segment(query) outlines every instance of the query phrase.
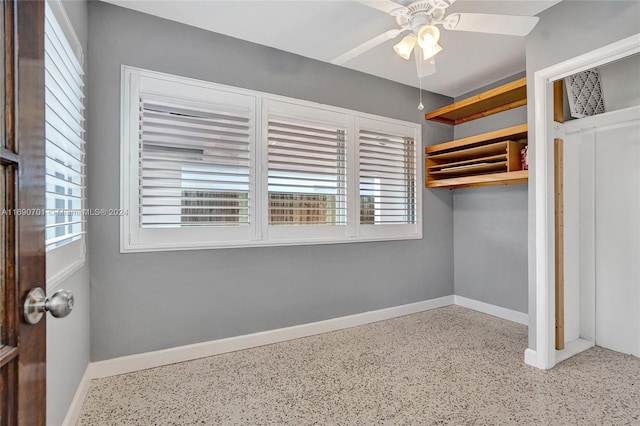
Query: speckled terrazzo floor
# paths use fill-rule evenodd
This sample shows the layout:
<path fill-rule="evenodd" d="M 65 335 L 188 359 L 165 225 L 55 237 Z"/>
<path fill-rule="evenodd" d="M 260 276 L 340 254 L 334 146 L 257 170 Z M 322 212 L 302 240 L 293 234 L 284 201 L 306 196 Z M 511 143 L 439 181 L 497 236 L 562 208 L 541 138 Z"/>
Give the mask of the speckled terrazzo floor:
<path fill-rule="evenodd" d="M 526 347 L 526 327 L 456 306 L 451 306 L 391 320 L 257 348 L 93 381 L 81 414 L 80 425 L 262 425 L 266 424 L 397 425 L 463 424 L 484 425 L 640 425 L 640 359 L 595 347 L 566 361 L 549 371 L 542 371 L 523 365 L 523 354 Z"/>

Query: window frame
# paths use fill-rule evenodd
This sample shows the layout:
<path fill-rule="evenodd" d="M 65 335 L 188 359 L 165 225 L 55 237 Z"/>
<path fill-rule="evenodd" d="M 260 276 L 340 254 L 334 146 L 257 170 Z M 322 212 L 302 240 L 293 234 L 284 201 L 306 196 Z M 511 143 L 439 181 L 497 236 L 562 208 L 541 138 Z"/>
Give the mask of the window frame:
<path fill-rule="evenodd" d="M 143 69 L 126 65 L 121 65 L 121 108 L 120 211 L 128 211 L 129 215 L 120 216 L 120 253 L 251 247 L 328 244 L 377 241 L 422 239 L 422 183 L 423 179 L 422 156 L 422 128 L 419 124 L 287 97 Z M 250 193 L 253 200 L 253 208 L 250 213 L 251 229 L 245 239 L 218 238 L 214 235 L 194 241 L 179 239 L 180 235 L 190 234 L 189 227 L 163 229 L 166 237 L 146 241 L 135 236 L 138 223 L 133 213 L 138 191 L 136 174 L 132 172 L 131 159 L 137 157 L 137 94 L 139 89 L 132 81 L 136 75 L 171 83 L 184 84 L 206 90 L 222 91 L 255 98 L 254 120 L 255 130 L 252 135 L 250 155 L 252 167 Z M 346 139 L 347 221 L 345 226 L 319 225 L 289 226 L 285 225 L 269 225 L 268 168 L 268 116 L 272 105 L 277 105 L 277 115 L 295 114 L 296 110 L 316 111 L 323 117 L 347 116 L 345 123 L 347 135 Z M 357 128 L 363 123 L 375 123 L 376 127 L 387 131 L 401 129 L 409 134 L 402 135 L 414 138 L 415 172 L 415 197 L 416 223 L 409 225 L 388 224 L 360 225 L 359 166 Z M 336 231 L 327 228 L 345 228 Z M 314 120 L 324 122 L 322 118 Z"/>
<path fill-rule="evenodd" d="M 46 251 L 46 288 L 48 291 L 55 288 L 84 266 L 86 262 L 86 223 L 85 221 L 83 232 L 78 239 L 63 245 Z M 69 44 L 81 67 L 84 67 L 84 58 L 82 46 L 78 38 L 62 3 L 60 0 L 46 0 L 46 9 L 51 9 L 51 14 L 62 32 L 61 36 L 63 36 Z M 86 206 L 86 164 L 83 171 L 84 181 L 82 191 L 82 211 Z M 86 157 L 86 148 L 83 144 L 83 153 Z M 86 145 L 86 130 L 85 128 L 84 141 Z"/>

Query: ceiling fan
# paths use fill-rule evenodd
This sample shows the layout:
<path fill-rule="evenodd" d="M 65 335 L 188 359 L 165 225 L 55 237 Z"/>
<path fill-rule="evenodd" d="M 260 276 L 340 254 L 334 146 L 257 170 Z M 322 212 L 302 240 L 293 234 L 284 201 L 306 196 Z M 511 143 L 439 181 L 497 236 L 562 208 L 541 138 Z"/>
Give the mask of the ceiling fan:
<path fill-rule="evenodd" d="M 453 13 L 445 16 L 445 10 L 457 0 L 375 0 L 355 0 L 368 6 L 382 11 L 394 17 L 399 28 L 389 30 L 333 59 L 331 63 L 341 65 L 369 50 L 389 40 L 397 38 L 401 33 L 411 32 L 393 47 L 396 54 L 405 60 L 409 60 L 413 51 L 416 60 L 418 77 L 422 78 L 435 72 L 435 57 L 443 48 L 438 44 L 440 33 L 438 26 L 442 26 L 446 30 L 488 33 L 518 36 L 526 36 L 534 27 L 538 23 L 539 17 L 474 13 Z"/>

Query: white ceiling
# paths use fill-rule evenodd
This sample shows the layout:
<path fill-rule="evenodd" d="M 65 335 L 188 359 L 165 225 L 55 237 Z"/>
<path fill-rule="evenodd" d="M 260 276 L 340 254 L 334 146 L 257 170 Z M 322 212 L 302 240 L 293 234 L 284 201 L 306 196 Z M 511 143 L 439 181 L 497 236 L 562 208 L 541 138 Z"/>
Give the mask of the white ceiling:
<path fill-rule="evenodd" d="M 392 28 L 397 28 L 394 17 L 356 1 L 340 0 L 311 1 L 307 0 L 283 1 L 211 0 L 207 1 L 177 0 L 102 0 L 114 4 L 204 29 L 327 62 L 360 44 Z M 442 30 L 440 43 L 444 50 L 437 55 L 437 73 L 422 79 L 422 89 L 455 97 L 525 70 L 525 37 Z M 341 66 L 416 87 L 419 86 L 414 59 L 405 61 L 393 53 L 392 47 L 397 41 L 390 40 Z M 494 13 L 533 16 L 559 2 L 542 0 L 533 1 L 521 0 L 500 1 L 460 0 L 447 9 L 447 14 L 457 12 Z"/>

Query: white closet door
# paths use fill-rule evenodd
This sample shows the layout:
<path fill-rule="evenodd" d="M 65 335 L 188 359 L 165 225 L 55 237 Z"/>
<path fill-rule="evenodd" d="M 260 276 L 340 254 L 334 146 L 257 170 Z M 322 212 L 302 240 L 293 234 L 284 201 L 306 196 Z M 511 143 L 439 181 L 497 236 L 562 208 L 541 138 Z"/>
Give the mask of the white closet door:
<path fill-rule="evenodd" d="M 595 132 L 595 193 L 596 321 L 596 344 L 616 351 L 640 357 L 640 123 L 636 121 L 626 126 Z"/>

